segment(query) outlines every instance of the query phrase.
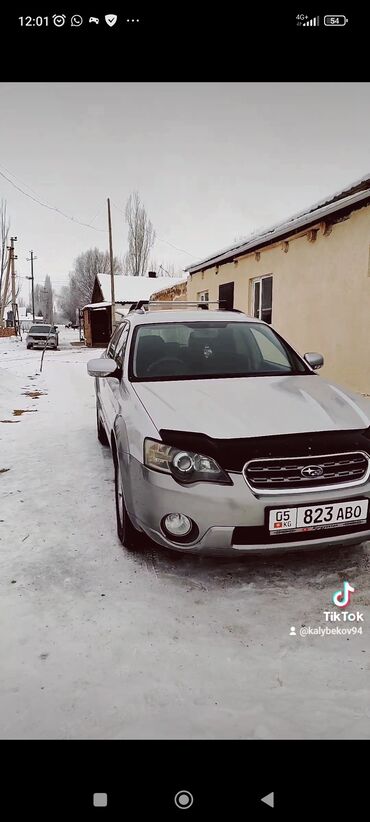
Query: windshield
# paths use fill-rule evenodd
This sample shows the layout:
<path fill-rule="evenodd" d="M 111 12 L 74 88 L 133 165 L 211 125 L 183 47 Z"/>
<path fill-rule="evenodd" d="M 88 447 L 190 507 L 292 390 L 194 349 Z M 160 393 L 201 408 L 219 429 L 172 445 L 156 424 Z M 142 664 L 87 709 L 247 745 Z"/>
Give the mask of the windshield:
<path fill-rule="evenodd" d="M 134 380 L 151 380 L 192 378 L 285 375 L 312 373 L 295 353 L 269 326 L 251 322 L 227 322 L 209 321 L 209 322 L 146 324 L 137 328 L 131 358 L 130 377 Z"/>
<path fill-rule="evenodd" d="M 30 332 L 28 333 L 44 333 L 48 334 L 50 330 L 55 330 L 49 325 L 43 325 L 39 324 L 41 325 L 35 325 L 30 328 Z"/>

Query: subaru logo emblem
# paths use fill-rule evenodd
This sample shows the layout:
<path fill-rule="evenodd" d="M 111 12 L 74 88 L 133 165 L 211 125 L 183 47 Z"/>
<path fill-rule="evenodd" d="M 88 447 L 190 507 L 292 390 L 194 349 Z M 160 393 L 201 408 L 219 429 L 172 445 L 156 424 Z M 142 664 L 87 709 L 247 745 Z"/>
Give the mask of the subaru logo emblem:
<path fill-rule="evenodd" d="M 305 478 L 311 479 L 312 478 L 317 478 L 323 475 L 323 469 L 319 466 L 314 466 L 310 465 L 301 469 L 301 476 Z"/>

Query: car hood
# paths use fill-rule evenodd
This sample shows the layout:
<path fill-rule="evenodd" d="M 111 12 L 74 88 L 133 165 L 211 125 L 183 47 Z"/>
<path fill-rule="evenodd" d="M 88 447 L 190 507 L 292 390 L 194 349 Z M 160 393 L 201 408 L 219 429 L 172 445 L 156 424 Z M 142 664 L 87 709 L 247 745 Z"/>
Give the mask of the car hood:
<path fill-rule="evenodd" d="M 134 388 L 152 420 L 158 430 L 165 429 L 201 433 L 213 438 L 237 438 L 338 430 L 358 430 L 370 427 L 370 401 L 316 375 L 235 378 L 134 383 Z"/>

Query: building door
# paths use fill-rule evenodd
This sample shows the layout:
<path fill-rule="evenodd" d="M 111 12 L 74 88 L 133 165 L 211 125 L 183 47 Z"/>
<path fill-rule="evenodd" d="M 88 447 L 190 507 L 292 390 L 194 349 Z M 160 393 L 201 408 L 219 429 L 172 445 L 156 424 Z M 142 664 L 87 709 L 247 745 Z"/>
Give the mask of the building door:
<path fill-rule="evenodd" d="M 232 310 L 234 307 L 234 282 L 230 282 L 219 286 L 219 300 L 220 304 L 219 308 L 222 310 Z"/>
<path fill-rule="evenodd" d="M 90 311 L 91 332 L 92 344 L 94 346 L 98 346 L 103 347 L 107 346 L 111 335 L 111 312 L 110 308 L 92 309 Z"/>
<path fill-rule="evenodd" d="M 255 280 L 253 282 L 253 307 L 252 305 L 253 316 L 269 324 L 272 322 L 272 274 Z"/>

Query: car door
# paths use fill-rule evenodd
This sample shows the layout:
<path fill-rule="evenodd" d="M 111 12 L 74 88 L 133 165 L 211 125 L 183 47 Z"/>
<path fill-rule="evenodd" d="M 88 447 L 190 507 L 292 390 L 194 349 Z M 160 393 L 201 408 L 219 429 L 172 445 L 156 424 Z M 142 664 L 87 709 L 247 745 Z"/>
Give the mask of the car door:
<path fill-rule="evenodd" d="M 104 405 L 105 417 L 109 434 L 112 430 L 115 419 L 120 409 L 121 380 L 113 378 L 106 378 L 104 392 Z M 114 345 L 109 352 L 109 356 L 114 359 L 118 370 L 122 372 L 123 360 L 130 326 L 128 322 L 123 322 L 120 326 L 120 332 L 115 341 Z"/>
<path fill-rule="evenodd" d="M 107 433 L 110 431 L 109 426 L 110 412 L 109 414 L 110 396 L 111 390 L 110 386 L 105 378 L 96 379 L 96 393 L 98 402 L 103 420 Z M 103 358 L 109 358 L 114 359 L 115 352 L 117 344 L 123 330 L 120 324 L 113 333 L 107 348 L 102 355 Z"/>

